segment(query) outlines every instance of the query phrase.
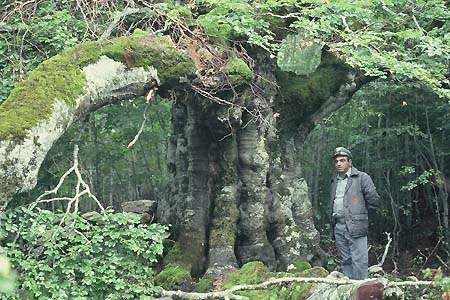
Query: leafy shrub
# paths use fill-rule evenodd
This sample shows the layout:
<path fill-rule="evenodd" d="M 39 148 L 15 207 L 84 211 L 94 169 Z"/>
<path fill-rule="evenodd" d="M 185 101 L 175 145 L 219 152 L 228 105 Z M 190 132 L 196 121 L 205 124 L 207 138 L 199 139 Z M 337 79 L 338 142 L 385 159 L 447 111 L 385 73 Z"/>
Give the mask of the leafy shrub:
<path fill-rule="evenodd" d="M 158 224 L 140 224 L 138 215 L 127 213 L 115 213 L 109 212 L 94 222 L 86 220 L 77 213 L 55 213 L 44 210 L 30 210 L 22 208 L 2 215 L 0 221 L 0 238 L 12 265 L 18 273 L 17 280 L 18 293 L 5 295 L 1 299 L 138 299 L 153 294 L 156 288 L 152 281 L 152 265 L 162 253 L 163 247 L 162 242 L 167 228 Z"/>

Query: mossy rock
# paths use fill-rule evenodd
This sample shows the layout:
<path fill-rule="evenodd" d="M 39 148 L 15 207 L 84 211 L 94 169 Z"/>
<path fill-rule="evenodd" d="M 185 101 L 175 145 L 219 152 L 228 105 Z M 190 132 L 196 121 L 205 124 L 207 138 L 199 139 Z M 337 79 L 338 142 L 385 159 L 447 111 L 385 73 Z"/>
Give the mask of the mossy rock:
<path fill-rule="evenodd" d="M 305 270 L 311 269 L 312 267 L 309 262 L 306 261 L 302 259 L 298 259 L 300 260 L 295 260 L 288 268 L 288 272 L 291 273 L 296 273 L 301 272 Z"/>
<path fill-rule="evenodd" d="M 262 262 L 258 261 L 253 261 L 255 262 L 250 262 L 245 264 L 238 270 L 229 274 L 224 282 L 224 288 L 228 289 L 234 286 L 244 284 L 257 284 L 263 282 L 271 277 L 271 273 L 268 269 Z"/>
<path fill-rule="evenodd" d="M 329 273 L 325 268 L 316 266 L 309 269 L 304 270 L 298 275 L 301 277 L 311 277 L 324 278 L 328 276 L 329 274 Z"/>
<path fill-rule="evenodd" d="M 190 274 L 190 270 L 185 267 L 173 264 L 168 264 L 160 273 L 156 275 L 155 280 L 155 284 L 162 287 L 166 290 L 192 290 L 192 278 Z"/>

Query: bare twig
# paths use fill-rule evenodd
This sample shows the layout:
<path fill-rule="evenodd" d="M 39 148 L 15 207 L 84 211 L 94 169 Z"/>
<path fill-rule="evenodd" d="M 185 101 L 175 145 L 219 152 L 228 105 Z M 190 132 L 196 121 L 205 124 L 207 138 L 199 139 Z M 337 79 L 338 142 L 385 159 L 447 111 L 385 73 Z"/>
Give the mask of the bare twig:
<path fill-rule="evenodd" d="M 68 202 L 66 213 L 70 213 L 73 204 L 73 211 L 76 212 L 78 211 L 78 204 L 80 199 L 82 195 L 87 195 L 95 201 L 103 214 L 105 212 L 104 208 L 96 197 L 91 191 L 89 186 L 83 179 L 79 169 L 78 154 L 79 149 L 77 144 L 74 146 L 73 157 L 74 161 L 72 167 L 63 174 L 55 188 L 51 190 L 45 192 L 38 197 L 36 201 L 30 204 L 29 208 L 34 209 L 38 204 L 43 203 L 55 201 L 59 201 L 63 200 Z M 72 198 L 68 197 L 60 197 L 48 199 L 44 199 L 47 195 L 57 194 L 57 193 L 64 181 L 73 171 L 78 179 L 76 187 L 76 193 Z M 80 189 L 83 188 L 83 190 Z"/>
<path fill-rule="evenodd" d="M 382 267 L 387 256 L 390 246 L 390 245 L 392 242 L 392 238 L 390 236 L 391 233 L 385 232 L 385 233 L 387 237 L 388 241 L 385 247 L 384 252 L 382 256 L 381 260 L 376 266 Z"/>
<path fill-rule="evenodd" d="M 450 266 L 445 262 L 444 261 L 437 253 L 436 256 L 437 258 L 442 264 L 443 265 L 449 270 L 450 270 Z"/>
<path fill-rule="evenodd" d="M 136 142 L 140 136 L 143 131 L 148 115 L 148 109 L 149 105 L 146 105 L 144 113 L 144 119 L 138 132 L 135 136 L 133 140 L 128 144 L 127 148 L 130 149 Z"/>
<path fill-rule="evenodd" d="M 111 35 L 112 32 L 117 25 L 121 20 L 127 16 L 134 14 L 144 13 L 148 13 L 148 9 L 128 8 L 125 9 L 125 10 L 121 12 L 116 14 L 116 15 L 108 27 L 103 33 L 100 37 L 99 40 L 103 40 L 108 39 Z"/>
<path fill-rule="evenodd" d="M 420 26 L 414 14 L 412 14 L 412 17 L 415 24 L 419 30 L 423 35 L 424 31 Z"/>
<path fill-rule="evenodd" d="M 419 248 L 418 250 L 419 254 L 421 254 L 425 259 L 421 267 L 422 270 L 424 268 L 430 258 L 434 253 L 436 251 L 442 240 L 443 239 L 439 239 L 435 246 L 429 254 L 427 255 L 423 253 L 422 252 Z"/>

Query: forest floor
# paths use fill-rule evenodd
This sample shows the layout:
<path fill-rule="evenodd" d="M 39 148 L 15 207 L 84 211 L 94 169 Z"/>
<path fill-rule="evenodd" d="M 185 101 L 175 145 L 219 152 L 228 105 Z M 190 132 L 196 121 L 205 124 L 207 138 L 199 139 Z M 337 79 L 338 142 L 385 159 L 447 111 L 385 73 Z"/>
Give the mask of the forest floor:
<path fill-rule="evenodd" d="M 409 249 L 400 249 L 393 254 L 391 246 L 382 266 L 385 274 L 397 278 L 404 279 L 409 276 L 413 276 L 421 280 L 431 280 L 437 275 L 450 276 L 450 265 L 447 261 L 447 255 L 433 243 L 429 242 L 426 243 L 422 242 L 417 244 Z M 375 265 L 381 262 L 385 249 L 386 245 L 376 244 L 369 247 L 369 266 Z M 339 269 L 340 261 L 335 245 L 329 242 L 323 245 L 333 262 L 327 267 L 328 271 Z"/>

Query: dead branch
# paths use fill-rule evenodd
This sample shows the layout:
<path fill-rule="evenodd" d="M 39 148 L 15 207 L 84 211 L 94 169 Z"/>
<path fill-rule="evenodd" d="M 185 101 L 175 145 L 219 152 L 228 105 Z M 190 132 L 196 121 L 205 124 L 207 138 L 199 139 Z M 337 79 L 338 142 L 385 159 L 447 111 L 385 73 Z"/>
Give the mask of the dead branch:
<path fill-rule="evenodd" d="M 148 109 L 149 105 L 146 105 L 144 113 L 144 119 L 138 132 L 135 136 L 133 140 L 128 144 L 127 149 L 130 149 L 136 142 L 139 138 L 141 134 L 143 131 L 148 115 Z"/>
<path fill-rule="evenodd" d="M 78 145 L 74 145 L 73 157 L 74 161 L 72 167 L 63 174 L 55 188 L 51 190 L 45 192 L 38 197 L 36 201 L 30 204 L 29 208 L 34 209 L 38 204 L 43 203 L 55 201 L 68 201 L 66 213 L 69 213 L 73 206 L 73 212 L 78 212 L 78 206 L 81 196 L 87 195 L 95 201 L 102 212 L 106 211 L 105 210 L 101 203 L 91 191 L 89 186 L 83 179 L 81 173 L 79 169 L 78 152 L 79 150 Z M 72 198 L 68 197 L 60 197 L 48 199 L 43 199 L 47 196 L 52 194 L 56 195 L 62 185 L 64 181 L 73 171 L 77 177 L 76 193 Z"/>
<path fill-rule="evenodd" d="M 121 20 L 127 16 L 134 14 L 144 13 L 148 13 L 148 9 L 128 8 L 125 9 L 125 10 L 119 13 L 117 13 L 108 27 L 103 33 L 100 37 L 99 40 L 103 40 L 108 39 L 111 35 L 112 32 L 117 25 Z"/>
<path fill-rule="evenodd" d="M 385 247 L 383 255 L 381 261 L 376 265 L 374 266 L 382 267 L 382 265 L 383 265 L 388 253 L 390 245 L 392 241 L 392 238 L 390 236 L 391 233 L 385 232 L 385 233 L 387 237 L 388 241 Z"/>

